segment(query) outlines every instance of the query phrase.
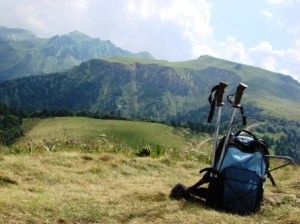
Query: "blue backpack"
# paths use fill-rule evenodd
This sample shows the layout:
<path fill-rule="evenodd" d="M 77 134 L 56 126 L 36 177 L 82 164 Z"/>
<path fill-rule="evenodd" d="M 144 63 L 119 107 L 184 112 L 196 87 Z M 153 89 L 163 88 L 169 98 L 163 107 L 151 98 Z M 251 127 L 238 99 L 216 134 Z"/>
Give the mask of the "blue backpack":
<path fill-rule="evenodd" d="M 248 214 L 253 213 L 259 210 L 263 197 L 263 185 L 267 177 L 271 178 L 271 182 L 275 185 L 274 181 L 270 173 L 268 172 L 269 162 L 266 156 L 269 154 L 268 149 L 265 143 L 250 132 L 243 130 L 243 132 L 247 132 L 248 135 L 241 135 L 242 130 L 231 136 L 225 149 L 225 153 L 219 171 L 209 170 L 204 176 L 210 175 L 207 181 L 209 182 L 207 197 L 207 203 L 212 206 L 229 212 L 244 214 Z M 220 142 L 217 151 L 217 162 L 220 153 L 219 152 L 223 145 L 224 140 Z"/>
<path fill-rule="evenodd" d="M 266 156 L 269 154 L 268 149 L 264 141 L 258 138 L 250 132 L 245 130 L 241 130 L 235 134 L 230 136 L 226 147 L 225 152 L 219 171 L 218 171 L 213 168 L 206 168 L 200 171 L 200 173 L 205 172 L 202 179 L 194 185 L 188 188 L 183 188 L 183 185 L 179 186 L 173 188 L 171 195 L 176 196 L 180 195 L 187 199 L 192 196 L 196 196 L 204 199 L 209 206 L 232 213 L 237 213 L 243 215 L 254 213 L 260 209 L 261 204 L 263 197 L 263 184 L 268 176 L 274 186 L 275 184 L 274 180 L 268 170 L 269 166 L 269 162 Z M 223 138 L 220 142 L 217 149 L 215 163 L 218 163 L 225 138 Z M 208 188 L 199 187 L 208 182 Z M 242 135 L 242 132 L 246 132 L 248 135 Z"/>
<path fill-rule="evenodd" d="M 170 196 L 176 199 L 193 199 L 197 197 L 204 200 L 210 206 L 214 208 L 233 213 L 244 215 L 254 213 L 260 209 L 263 197 L 263 184 L 268 176 L 274 186 L 275 182 L 270 173 L 272 171 L 293 163 L 292 158 L 285 156 L 270 156 L 266 145 L 264 141 L 257 138 L 254 134 L 247 130 L 242 130 L 230 135 L 231 129 L 234 123 L 235 114 L 239 108 L 243 117 L 243 124 L 247 123 L 244 114 L 243 108 L 240 103 L 244 91 L 248 86 L 240 82 L 238 86 L 235 94 L 227 96 L 228 101 L 232 104 L 233 110 L 227 135 L 216 145 L 220 123 L 221 113 L 221 109 L 223 105 L 223 97 L 224 91 L 227 86 L 225 82 L 221 82 L 213 88 L 209 97 L 211 107 L 208 119 L 208 122 L 211 122 L 216 105 L 218 108 L 218 116 L 216 120 L 215 140 L 214 143 L 211 167 L 201 170 L 200 173 L 204 173 L 203 177 L 197 183 L 190 187 L 186 187 L 179 183 L 172 188 Z M 269 158 L 283 159 L 290 162 L 288 162 L 275 168 L 269 169 Z M 205 188 L 200 186 L 207 183 L 209 186 Z M 229 98 L 234 95 L 234 101 Z"/>

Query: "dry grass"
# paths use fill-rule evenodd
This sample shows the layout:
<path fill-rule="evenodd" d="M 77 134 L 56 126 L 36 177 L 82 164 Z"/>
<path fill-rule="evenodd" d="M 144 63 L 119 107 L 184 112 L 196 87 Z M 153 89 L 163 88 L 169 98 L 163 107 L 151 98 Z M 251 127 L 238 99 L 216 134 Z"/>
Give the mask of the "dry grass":
<path fill-rule="evenodd" d="M 0 157 L 0 223 L 149 223 L 256 223 L 300 223 L 300 167 L 289 167 L 275 172 L 274 176 L 279 186 L 274 189 L 268 181 L 266 185 L 264 205 L 259 213 L 251 216 L 239 216 L 216 211 L 207 207 L 203 204 L 172 200 L 168 196 L 171 189 L 176 183 L 180 182 L 190 185 L 196 182 L 199 178 L 198 170 L 208 166 L 210 140 L 200 144 L 189 140 L 198 138 L 201 143 L 204 137 L 187 137 L 179 133 L 172 133 L 171 129 L 160 126 L 150 126 L 150 129 L 142 131 L 142 135 L 145 140 L 153 138 L 153 134 L 157 128 L 180 143 L 180 147 L 176 150 L 169 147 L 163 156 L 154 158 L 148 157 L 140 158 L 131 153 L 129 147 L 120 142 L 111 142 L 108 137 L 105 141 L 98 141 L 98 134 L 92 138 L 93 130 L 97 130 L 102 125 L 103 130 L 113 134 L 130 127 L 128 122 L 126 128 L 116 129 L 117 123 L 113 132 L 109 132 L 108 126 L 112 123 L 99 123 L 84 119 L 74 120 L 68 123 L 68 119 L 51 119 L 40 122 L 35 121 L 35 126 L 27 122 L 30 132 L 17 144 L 9 148 L 3 148 Z M 133 128 L 140 128 L 141 124 L 137 122 Z M 170 145 L 173 139 L 168 139 L 166 144 Z M 72 136 L 75 131 L 79 136 Z M 57 139 L 58 134 L 64 138 Z M 131 136 L 124 134 L 127 139 Z M 38 144 L 34 140 L 43 142 Z M 90 139 L 86 140 L 87 133 Z M 160 136 L 160 131 L 155 133 Z M 55 127 L 57 123 L 61 125 Z"/>
<path fill-rule="evenodd" d="M 191 184 L 199 178 L 197 170 L 205 165 L 199 166 L 198 162 L 188 161 L 172 161 L 168 158 L 143 158 L 131 157 L 121 154 L 99 153 L 86 153 L 78 152 L 59 152 L 37 153 L 29 155 L 3 155 L 0 167 L 0 217 L 1 223 L 200 223 L 299 223 L 300 205 L 299 200 L 300 189 L 299 168 L 295 169 L 289 168 L 275 173 L 280 187 L 274 188 L 267 184 L 265 204 L 261 212 L 255 215 L 242 217 L 215 211 L 202 204 L 171 200 L 168 196 L 171 187 L 179 181 L 184 183 Z"/>

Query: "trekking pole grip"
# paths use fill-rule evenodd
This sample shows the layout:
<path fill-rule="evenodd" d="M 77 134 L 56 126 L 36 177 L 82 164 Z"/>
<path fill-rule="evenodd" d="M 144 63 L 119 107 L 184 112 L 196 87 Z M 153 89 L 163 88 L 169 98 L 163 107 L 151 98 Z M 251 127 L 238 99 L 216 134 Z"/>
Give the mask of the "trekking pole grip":
<path fill-rule="evenodd" d="M 228 85 L 224 82 L 219 82 L 219 85 L 217 90 L 216 91 L 216 105 L 219 107 L 224 105 L 223 99 L 223 95 L 225 91 L 225 89 Z"/>
<path fill-rule="evenodd" d="M 248 88 L 248 86 L 246 84 L 240 83 L 237 88 L 235 96 L 234 102 L 232 106 L 235 108 L 240 108 L 241 106 L 241 101 L 244 90 Z"/>

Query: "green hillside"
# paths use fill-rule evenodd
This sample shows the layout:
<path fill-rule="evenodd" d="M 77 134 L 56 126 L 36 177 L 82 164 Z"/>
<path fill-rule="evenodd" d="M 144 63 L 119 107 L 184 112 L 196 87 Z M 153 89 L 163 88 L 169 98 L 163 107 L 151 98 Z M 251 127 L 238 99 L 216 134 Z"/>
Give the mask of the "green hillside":
<path fill-rule="evenodd" d="M 260 111 L 260 115 L 268 115 L 298 120 L 300 119 L 300 83 L 288 76 L 251 66 L 207 56 L 202 56 L 194 60 L 179 62 L 171 62 L 163 60 L 155 60 L 148 52 L 142 52 L 135 54 L 124 50 L 112 44 L 109 40 L 105 41 L 98 38 L 92 38 L 82 33 L 75 31 L 68 34 L 46 38 L 39 38 L 30 31 L 0 27 L 0 81 L 38 74 L 53 73 L 44 77 L 33 77 L 0 84 L 0 100 L 5 102 L 14 107 L 20 107 L 33 110 L 50 109 L 62 109 L 99 111 L 103 113 L 113 113 L 128 117 L 149 118 L 159 120 L 169 120 L 179 116 L 185 115 L 196 109 L 202 110 L 207 107 L 207 96 L 211 87 L 221 80 L 225 81 L 230 85 L 228 92 L 233 92 L 238 82 L 244 82 L 248 84 L 249 88 L 244 98 L 244 102 Z M 97 60 L 93 58 L 99 58 L 107 60 Z"/>
<path fill-rule="evenodd" d="M 132 53 L 116 46 L 108 40 L 102 40 L 98 38 L 92 38 L 82 33 L 75 31 L 61 36 L 57 35 L 50 38 L 40 38 L 36 36 L 31 32 L 26 30 L 3 27 L 0 27 L 0 81 L 12 79 L 26 76 L 63 71 L 69 69 L 82 62 L 94 58 L 104 58 L 114 56 L 132 56 L 146 58 L 153 58 L 148 52 Z"/>
<path fill-rule="evenodd" d="M 1 152 L 0 175 L 0 217 L 1 223 L 200 223 L 266 223 L 299 223 L 300 194 L 299 189 L 299 167 L 289 167 L 273 173 L 278 185 L 275 189 L 267 180 L 265 188 L 264 201 L 261 211 L 254 215 L 248 216 L 239 216 L 213 210 L 200 202 L 193 202 L 170 200 L 169 195 L 170 190 L 178 181 L 189 185 L 195 183 L 199 178 L 199 169 L 209 166 L 207 147 L 212 143 L 206 140 L 208 136 L 195 136 L 187 131 L 174 129 L 165 125 L 149 123 L 122 121 L 100 120 L 84 118 L 55 118 L 38 120 L 25 120 L 24 125 L 26 135 L 13 146 L 4 148 Z M 135 138 L 163 145 L 168 148 L 162 155 L 154 157 L 139 157 L 129 152 L 124 146 L 135 142 Z M 172 149 L 175 143 L 177 150 Z"/>
<path fill-rule="evenodd" d="M 241 81 L 247 83 L 249 87 L 245 96 L 246 101 L 253 103 L 259 107 L 265 109 L 265 113 L 268 113 L 279 116 L 285 115 L 295 119 L 299 119 L 300 109 L 300 100 L 299 96 L 300 92 L 300 83 L 288 76 L 268 71 L 264 69 L 212 57 L 205 55 L 207 56 L 202 56 L 195 60 L 179 62 L 172 62 L 160 60 L 147 60 L 139 58 L 113 57 L 108 59 L 110 61 L 130 64 L 134 63 L 151 64 L 157 64 L 163 66 L 167 66 L 182 69 L 184 68 L 201 71 L 213 68 L 222 70 L 224 73 L 228 72 L 238 75 Z M 214 75 L 213 71 L 210 75 Z M 232 81 L 228 82 L 232 84 Z"/>
<path fill-rule="evenodd" d="M 239 75 L 242 81 L 248 84 L 249 88 L 246 93 L 248 93 L 245 98 L 249 101 L 266 110 L 265 112 L 278 115 L 286 114 L 288 116 L 299 120 L 300 108 L 300 100 L 299 96 L 300 92 L 300 83 L 289 76 L 287 76 L 277 73 L 272 72 L 252 66 L 245 65 L 220 59 L 215 58 L 208 56 L 203 56 L 196 60 L 180 63 L 176 63 L 175 66 L 197 69 L 204 69 L 207 67 L 212 67 L 221 68 Z"/>
<path fill-rule="evenodd" d="M 137 152 L 143 148 L 148 147 L 152 150 L 161 150 L 163 151 L 172 149 L 175 150 L 179 150 L 188 145 L 192 146 L 196 142 L 201 140 L 201 136 L 195 136 L 183 129 L 175 129 L 172 127 L 156 123 L 133 121 L 111 120 L 105 120 L 77 117 L 65 117 L 61 118 L 35 119 L 28 119 L 24 120 L 24 127 L 27 134 L 17 142 L 16 145 L 27 145 L 29 142 L 37 146 L 49 145 L 58 147 L 59 143 L 72 143 L 71 146 L 77 146 L 84 142 L 88 144 L 103 144 L 107 147 L 107 143 L 112 144 L 111 147 L 116 147 L 118 150 L 131 151 Z"/>
<path fill-rule="evenodd" d="M 298 120 L 300 119 L 300 84 L 296 81 L 289 77 L 249 66 L 238 64 L 238 69 L 236 68 L 237 64 L 205 56 L 193 61 L 172 63 L 163 61 L 141 60 L 134 57 L 118 58 L 112 58 L 107 61 L 94 59 L 83 63 L 66 72 L 26 78 L 0 83 L 0 99 L 13 107 L 19 107 L 33 110 L 50 109 L 67 109 L 75 111 L 83 110 L 98 111 L 107 114 L 111 113 L 126 117 L 150 118 L 157 120 L 171 120 L 179 116 L 184 116 L 195 110 L 200 110 L 202 119 L 208 113 L 207 98 L 211 88 L 221 80 L 226 81 L 230 86 L 227 91 L 229 93 L 233 92 L 239 82 L 246 82 L 249 87 L 246 92 L 244 99 L 245 104 L 252 108 L 249 115 L 256 119 L 258 114 L 263 115 L 269 114 L 275 116 Z"/>

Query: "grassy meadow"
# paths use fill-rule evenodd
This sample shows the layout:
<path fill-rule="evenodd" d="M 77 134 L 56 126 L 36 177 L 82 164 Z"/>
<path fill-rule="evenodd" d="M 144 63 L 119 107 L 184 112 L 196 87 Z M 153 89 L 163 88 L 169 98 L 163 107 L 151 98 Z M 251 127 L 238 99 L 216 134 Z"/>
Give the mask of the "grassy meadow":
<path fill-rule="evenodd" d="M 42 146 L 49 149 L 57 150 L 61 148 L 83 148 L 88 151 L 110 150 L 125 152 L 131 154 L 144 148 L 148 148 L 153 152 L 157 152 L 159 156 L 169 149 L 179 152 L 188 147 L 194 146 L 203 139 L 207 138 L 207 135 L 194 135 L 186 130 L 182 129 L 176 129 L 172 127 L 157 123 L 135 121 L 117 120 L 104 120 L 79 117 L 63 117 L 61 118 L 37 119 L 31 119 L 25 120 L 23 126 L 27 131 L 26 135 L 17 142 L 13 148 L 23 148 L 29 146 L 33 150 Z"/>
<path fill-rule="evenodd" d="M 1 149 L 0 158 L 0 223 L 178 223 L 300 223 L 300 167 L 290 167 L 273 172 L 278 185 L 275 189 L 267 180 L 265 191 L 264 205 L 259 213 L 249 216 L 239 216 L 216 211 L 199 202 L 191 202 L 171 200 L 169 196 L 170 188 L 180 181 L 189 185 L 197 181 L 199 177 L 198 170 L 209 165 L 210 145 L 212 141 L 204 141 L 211 136 L 196 136 L 185 130 L 178 130 L 161 124 L 123 121 L 98 120 L 87 118 L 52 118 L 39 120 L 26 120 L 24 126 L 27 131 L 24 137 L 11 147 Z M 150 154 L 145 157 L 137 156 L 136 152 L 145 145 L 149 145 L 150 151 L 160 149 L 162 154 Z"/>

